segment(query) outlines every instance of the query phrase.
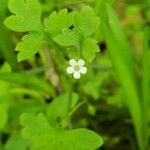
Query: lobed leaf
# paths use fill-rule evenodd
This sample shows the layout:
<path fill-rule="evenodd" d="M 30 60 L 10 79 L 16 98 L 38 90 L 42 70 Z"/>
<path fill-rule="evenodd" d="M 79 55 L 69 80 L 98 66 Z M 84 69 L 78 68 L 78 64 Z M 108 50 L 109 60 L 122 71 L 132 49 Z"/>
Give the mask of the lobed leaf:
<path fill-rule="evenodd" d="M 28 146 L 28 145 L 25 139 L 21 136 L 20 132 L 18 133 L 13 134 L 15 135 L 10 136 L 8 140 L 7 141 L 6 145 L 5 146 L 5 150 L 27 150 Z"/>
<path fill-rule="evenodd" d="M 49 17 L 50 18 L 45 19 L 44 24 L 46 29 L 46 33 L 47 32 L 53 37 L 59 34 L 60 34 L 63 29 L 68 28 L 72 25 L 72 16 L 70 13 L 69 15 L 67 9 L 62 9 L 64 10 L 60 10 L 59 12 L 54 11 Z"/>
<path fill-rule="evenodd" d="M 74 18 L 73 16 L 75 26 L 81 35 L 86 36 L 84 37 L 88 37 L 94 33 L 97 29 L 99 25 L 99 17 L 96 17 L 95 14 L 94 10 L 90 7 L 86 6 L 88 7 L 84 7 L 81 12 L 81 13 L 76 12 L 74 15 Z"/>
<path fill-rule="evenodd" d="M 26 35 L 22 38 L 22 42 L 21 42 L 17 45 L 16 50 L 20 52 L 18 54 L 17 58 L 18 56 L 18 61 L 21 61 L 31 57 L 32 56 L 39 51 L 44 41 L 43 40 L 43 35 L 38 33 L 31 33 Z"/>
<path fill-rule="evenodd" d="M 76 30 L 64 29 L 62 33 L 62 34 L 57 35 L 54 39 L 54 41 L 58 43 L 60 45 L 64 46 L 68 46 L 77 45 L 79 42 L 79 37 L 80 39 L 78 32 Z"/>
<path fill-rule="evenodd" d="M 44 145 L 48 142 L 54 138 L 54 130 L 53 128 L 49 126 L 48 121 L 47 123 L 45 116 L 44 118 L 43 114 L 38 114 L 37 117 L 35 117 L 29 114 L 26 113 L 22 114 L 20 118 L 21 118 L 21 123 L 24 127 L 23 131 L 22 129 L 22 134 L 24 138 L 28 139 L 28 140 L 31 145 L 33 144 L 34 149 L 35 147 L 39 147 Z"/>
<path fill-rule="evenodd" d="M 96 51 L 97 52 L 99 52 L 99 48 L 97 44 L 97 41 L 93 39 L 90 38 L 88 39 L 83 43 L 82 52 L 83 56 L 86 60 L 90 62 L 94 59 Z"/>
<path fill-rule="evenodd" d="M 41 8 L 39 3 L 38 0 L 10 0 L 9 3 L 9 9 L 13 14 L 5 20 L 5 24 L 8 28 L 13 30 L 16 31 L 20 32 L 35 31 L 39 30 L 39 29 L 41 25 Z"/>
<path fill-rule="evenodd" d="M 68 114 L 68 107 L 69 97 L 69 93 L 66 93 L 57 97 L 48 105 L 47 111 L 48 117 L 49 115 L 51 125 L 54 124 L 56 124 L 58 119 L 60 120 L 66 118 Z M 78 100 L 78 95 L 75 93 L 73 93 L 72 98 L 72 104 L 71 109 L 77 104 Z M 60 107 L 57 106 L 62 106 Z"/>

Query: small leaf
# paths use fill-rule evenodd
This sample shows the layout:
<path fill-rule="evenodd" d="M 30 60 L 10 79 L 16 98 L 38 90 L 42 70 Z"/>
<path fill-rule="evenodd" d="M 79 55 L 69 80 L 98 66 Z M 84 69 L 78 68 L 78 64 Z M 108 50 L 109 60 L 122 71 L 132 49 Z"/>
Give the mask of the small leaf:
<path fill-rule="evenodd" d="M 67 48 L 67 51 L 69 58 L 73 58 L 78 59 L 79 51 L 74 47 L 71 47 Z"/>
<path fill-rule="evenodd" d="M 64 29 L 62 34 L 57 35 L 54 39 L 54 41 L 63 46 L 68 46 L 77 45 L 79 42 L 79 35 L 77 31 L 75 30 Z"/>
<path fill-rule="evenodd" d="M 20 133 L 17 133 L 15 134 L 10 137 L 9 138 L 5 146 L 5 149 L 8 150 L 27 150 L 28 146 L 26 140 L 25 142 L 25 138 L 24 140 Z"/>
<path fill-rule="evenodd" d="M 95 32 L 99 25 L 99 17 L 96 17 L 93 9 L 92 8 L 87 6 L 88 7 L 84 7 L 81 12 L 81 13 L 76 12 L 73 18 L 74 18 L 74 22 L 75 26 L 79 32 L 80 33 L 84 35 L 85 37 L 89 37 L 91 35 Z"/>
<path fill-rule="evenodd" d="M 65 133 L 61 134 L 61 138 L 60 138 L 63 144 L 62 145 L 61 150 L 94 150 L 99 147 L 103 144 L 103 140 L 102 139 L 99 135 L 92 131 L 87 129 L 81 128 L 77 128 L 79 129 L 74 129 L 70 131 L 65 131 L 63 132 Z"/>
<path fill-rule="evenodd" d="M 9 3 L 9 10 L 15 15 L 12 15 L 5 20 L 5 24 L 8 28 L 13 30 L 15 31 L 22 32 L 33 31 L 37 31 L 41 25 L 41 10 L 40 5 L 38 1 L 39 0 L 10 0 Z"/>
<path fill-rule="evenodd" d="M 46 119 L 43 114 L 38 114 L 37 117 L 35 117 L 29 114 L 25 113 L 23 114 L 22 114 L 20 118 L 21 118 L 21 123 L 25 128 L 22 130 L 22 134 L 24 138 L 28 139 L 29 143 L 31 143 L 31 146 L 32 144 L 34 148 L 37 147 L 43 146 L 44 145 L 52 139 L 54 138 L 53 131 L 55 130 L 51 127 L 50 127 Z"/>
<path fill-rule="evenodd" d="M 55 124 L 53 125 L 55 125 L 57 121 L 57 119 L 65 119 L 63 118 L 67 117 L 68 113 L 68 107 L 69 97 L 69 93 L 66 93 L 57 97 L 48 105 L 47 112 L 50 119 L 51 125 Z M 72 104 L 71 108 L 73 108 L 76 104 L 78 101 L 78 95 L 75 93 L 73 93 L 72 98 Z M 57 107 L 60 106 L 62 107 Z"/>
<path fill-rule="evenodd" d="M 48 19 L 45 19 L 44 26 L 45 24 L 46 30 L 52 37 L 53 37 L 61 33 L 62 30 L 71 26 L 73 21 L 72 20 L 72 16 L 70 13 L 69 15 L 67 9 L 62 9 L 64 10 L 60 10 L 58 13 L 55 11 L 50 15 Z"/>
<path fill-rule="evenodd" d="M 96 51 L 97 52 L 99 52 L 99 48 L 97 44 L 97 41 L 93 39 L 90 38 L 88 39 L 83 43 L 82 52 L 83 56 L 86 60 L 90 62 L 94 59 Z"/>
<path fill-rule="evenodd" d="M 26 35 L 22 38 L 22 42 L 21 42 L 17 45 L 16 50 L 19 51 L 18 57 L 18 61 L 21 61 L 25 59 L 29 58 L 39 51 L 43 42 L 43 35 L 41 35 L 37 33 L 31 33 L 27 35 Z"/>

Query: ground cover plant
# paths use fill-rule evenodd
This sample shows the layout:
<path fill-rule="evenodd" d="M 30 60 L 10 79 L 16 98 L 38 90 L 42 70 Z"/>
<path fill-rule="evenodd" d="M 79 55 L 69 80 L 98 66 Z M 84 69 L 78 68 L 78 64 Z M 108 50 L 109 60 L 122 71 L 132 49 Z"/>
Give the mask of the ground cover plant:
<path fill-rule="evenodd" d="M 150 63 L 149 59 L 150 53 L 150 0 L 44 0 L 0 0 L 0 150 L 96 150 L 100 149 L 105 150 L 150 150 L 150 98 L 149 94 L 150 90 Z"/>

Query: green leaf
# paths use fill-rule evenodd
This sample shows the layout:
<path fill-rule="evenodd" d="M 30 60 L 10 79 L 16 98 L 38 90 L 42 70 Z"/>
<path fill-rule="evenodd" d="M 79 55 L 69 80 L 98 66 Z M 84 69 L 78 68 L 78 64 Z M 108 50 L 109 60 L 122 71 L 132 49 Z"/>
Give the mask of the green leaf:
<path fill-rule="evenodd" d="M 55 129 L 48 125 L 48 123 L 44 115 L 40 114 L 35 117 L 29 114 L 22 114 L 21 117 L 21 123 L 24 127 L 23 131 L 22 132 L 23 137 L 27 139 L 29 142 L 32 148 L 32 150 L 41 150 L 39 149 L 46 150 L 55 150 L 53 149 L 62 150 L 94 150 L 100 146 L 101 146 L 103 142 L 101 137 L 92 131 L 91 131 L 87 129 L 75 129 L 67 131 L 60 129 Z"/>
<path fill-rule="evenodd" d="M 3 11 L 8 8 L 7 7 L 8 0 L 0 0 L 0 11 Z"/>
<path fill-rule="evenodd" d="M 32 56 L 40 50 L 41 46 L 43 43 L 43 35 L 36 33 L 31 33 L 26 35 L 22 38 L 22 42 L 21 42 L 17 45 L 16 50 L 19 51 L 18 56 L 18 61 L 21 61 L 31 57 Z"/>
<path fill-rule="evenodd" d="M 57 97 L 49 104 L 47 109 L 47 113 L 50 119 L 50 121 L 52 125 L 56 125 L 58 119 L 60 120 L 66 118 L 68 114 L 68 107 L 69 97 L 69 93 L 64 93 L 66 94 L 63 94 Z M 71 109 L 75 106 L 78 101 L 78 95 L 75 93 L 73 93 L 72 98 L 72 104 Z M 62 107 L 57 107 L 60 106 Z"/>
<path fill-rule="evenodd" d="M 20 133 L 17 133 L 15 134 L 9 138 L 6 144 L 5 149 L 8 150 L 27 150 L 28 146 L 27 142 L 25 140 L 21 135 Z"/>
<path fill-rule="evenodd" d="M 78 59 L 79 53 L 79 51 L 75 48 L 77 47 L 70 47 L 66 49 L 68 50 L 67 51 L 69 58 L 71 58 Z"/>
<path fill-rule="evenodd" d="M 83 43 L 82 52 L 83 56 L 86 60 L 90 62 L 94 59 L 96 51 L 97 52 L 99 52 L 99 46 L 97 45 L 97 41 L 93 39 L 90 38 L 88 39 Z"/>
<path fill-rule="evenodd" d="M 47 20 L 46 18 L 44 24 L 46 28 L 46 31 L 53 37 L 61 33 L 62 30 L 71 26 L 73 21 L 72 20 L 72 16 L 70 13 L 69 15 L 67 9 L 62 9 L 64 10 L 60 10 L 59 12 L 54 11 L 49 17 Z"/>
<path fill-rule="evenodd" d="M 15 15 L 12 15 L 5 20 L 5 24 L 8 28 L 13 30 L 16 31 L 20 32 L 35 31 L 39 30 L 39 28 L 41 25 L 41 10 L 40 5 L 38 1 L 39 0 L 10 0 L 9 3 L 9 10 Z"/>
<path fill-rule="evenodd" d="M 77 31 L 75 30 L 64 29 L 62 33 L 62 34 L 57 35 L 54 39 L 54 41 L 63 46 L 68 46 L 77 45 L 79 42 L 79 35 Z"/>
<path fill-rule="evenodd" d="M 80 128 L 78 129 L 74 129 L 70 131 L 66 131 L 62 132 L 60 139 L 60 140 L 63 144 L 61 146 L 60 150 L 94 150 L 99 147 L 103 144 L 102 138 L 97 134 L 92 131 L 88 130 L 89 129 Z"/>
<path fill-rule="evenodd" d="M 25 113 L 23 114 L 22 114 L 20 118 L 21 118 L 21 123 L 24 127 L 23 131 L 22 129 L 22 134 L 24 138 L 28 139 L 28 140 L 31 145 L 32 145 L 32 143 L 34 148 L 39 147 L 44 145 L 48 142 L 54 138 L 53 131 L 54 133 L 54 129 L 53 128 L 49 126 L 48 121 L 47 123 L 45 116 L 44 118 L 43 114 L 38 114 L 37 117 L 35 117 L 29 114 Z"/>
<path fill-rule="evenodd" d="M 81 13 L 76 12 L 74 15 L 74 22 L 75 26 L 79 32 L 79 34 L 80 32 L 83 36 L 88 37 L 94 33 L 97 29 L 99 25 L 99 17 L 96 17 L 95 14 L 94 10 L 90 7 L 86 6 L 88 7 L 84 7 L 81 12 Z"/>

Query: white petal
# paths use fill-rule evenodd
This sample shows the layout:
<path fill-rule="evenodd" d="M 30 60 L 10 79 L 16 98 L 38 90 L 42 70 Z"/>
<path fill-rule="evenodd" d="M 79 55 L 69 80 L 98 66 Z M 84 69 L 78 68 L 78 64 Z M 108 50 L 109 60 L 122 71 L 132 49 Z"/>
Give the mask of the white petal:
<path fill-rule="evenodd" d="M 83 59 L 79 59 L 81 60 L 78 60 L 78 65 L 80 66 L 84 66 L 85 62 Z"/>
<path fill-rule="evenodd" d="M 84 74 L 87 73 L 87 68 L 85 67 L 81 67 L 80 69 L 80 73 Z"/>
<path fill-rule="evenodd" d="M 75 66 L 77 63 L 77 61 L 75 59 L 71 59 L 70 61 L 69 59 L 69 63 L 71 66 Z"/>
<path fill-rule="evenodd" d="M 67 69 L 66 70 L 68 74 L 72 74 L 74 72 L 74 68 L 72 67 L 67 67 Z"/>
<path fill-rule="evenodd" d="M 81 75 L 80 76 L 80 72 L 76 71 L 73 73 L 73 77 L 76 79 L 79 79 Z"/>

